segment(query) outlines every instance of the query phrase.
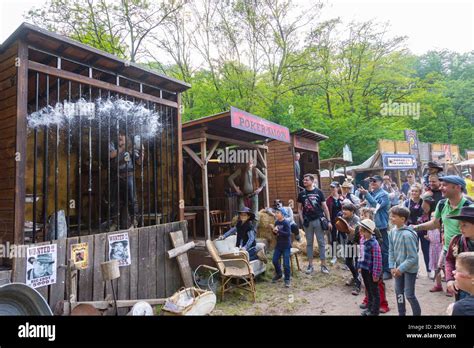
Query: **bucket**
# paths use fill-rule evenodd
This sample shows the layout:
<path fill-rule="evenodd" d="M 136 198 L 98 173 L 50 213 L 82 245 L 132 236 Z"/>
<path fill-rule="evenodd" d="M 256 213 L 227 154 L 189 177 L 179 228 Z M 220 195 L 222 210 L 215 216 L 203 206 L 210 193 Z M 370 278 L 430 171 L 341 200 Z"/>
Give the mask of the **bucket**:
<path fill-rule="evenodd" d="M 215 294 L 217 294 L 218 287 L 219 283 L 218 278 L 218 271 L 214 271 L 203 267 L 205 265 L 201 265 L 196 268 L 193 274 L 194 282 L 199 289 L 211 291 Z"/>

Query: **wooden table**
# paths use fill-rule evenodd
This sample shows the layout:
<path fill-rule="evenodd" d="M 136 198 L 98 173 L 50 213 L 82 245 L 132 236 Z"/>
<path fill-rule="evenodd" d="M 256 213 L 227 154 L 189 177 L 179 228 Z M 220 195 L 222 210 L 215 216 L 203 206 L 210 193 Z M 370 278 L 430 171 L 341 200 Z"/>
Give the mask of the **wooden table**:
<path fill-rule="evenodd" d="M 185 212 L 184 214 L 184 218 L 187 222 L 188 220 L 188 225 L 189 227 L 189 222 L 192 222 L 193 226 L 192 232 L 193 230 L 193 237 L 195 241 L 196 239 L 196 219 L 197 213 L 191 212 Z"/>

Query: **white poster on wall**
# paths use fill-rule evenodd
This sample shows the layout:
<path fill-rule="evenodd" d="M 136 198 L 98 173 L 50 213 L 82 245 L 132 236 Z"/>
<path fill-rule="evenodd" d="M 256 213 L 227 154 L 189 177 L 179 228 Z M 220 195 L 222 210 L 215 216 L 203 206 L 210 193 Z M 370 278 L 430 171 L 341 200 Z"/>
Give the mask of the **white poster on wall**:
<path fill-rule="evenodd" d="M 120 267 L 131 265 L 130 246 L 128 233 L 117 233 L 119 234 L 108 235 L 109 249 L 109 261 L 114 260 L 118 260 Z"/>
<path fill-rule="evenodd" d="M 51 285 L 56 283 L 57 267 L 57 248 L 56 244 L 52 244 L 48 245 L 31 247 L 27 249 L 26 278 L 26 284 L 34 288 Z"/>

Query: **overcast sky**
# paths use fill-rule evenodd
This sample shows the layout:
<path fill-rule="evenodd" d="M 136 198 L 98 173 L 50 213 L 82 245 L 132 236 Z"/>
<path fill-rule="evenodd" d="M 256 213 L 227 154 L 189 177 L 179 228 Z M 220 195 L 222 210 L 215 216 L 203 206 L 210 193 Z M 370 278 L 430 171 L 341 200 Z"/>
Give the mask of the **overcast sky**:
<path fill-rule="evenodd" d="M 327 4 L 323 12 L 323 19 L 339 17 L 346 22 L 353 20 L 360 21 L 372 19 L 382 22 L 391 22 L 391 36 L 408 35 L 407 47 L 415 54 L 421 54 L 433 49 L 447 49 L 463 53 L 474 50 L 474 0 L 360 0 L 325 0 Z M 45 2 L 44 0 L 0 0 L 0 42 L 4 41 L 23 21 L 22 15 L 35 5 L 39 6 Z"/>

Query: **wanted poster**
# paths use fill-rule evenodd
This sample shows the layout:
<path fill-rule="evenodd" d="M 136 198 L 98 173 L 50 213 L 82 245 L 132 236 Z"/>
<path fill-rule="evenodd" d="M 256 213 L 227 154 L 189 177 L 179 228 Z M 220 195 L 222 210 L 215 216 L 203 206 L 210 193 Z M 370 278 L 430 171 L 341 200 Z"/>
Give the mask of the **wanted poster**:
<path fill-rule="evenodd" d="M 109 261 L 114 260 L 118 260 L 120 267 L 127 266 L 131 264 L 130 250 L 130 246 L 128 233 L 117 233 L 119 234 L 110 235 L 108 236 L 109 248 Z"/>
<path fill-rule="evenodd" d="M 34 288 L 51 285 L 56 283 L 57 267 L 57 248 L 56 244 L 51 244 L 49 245 L 31 247 L 27 249 L 27 257 L 26 284 Z"/>

